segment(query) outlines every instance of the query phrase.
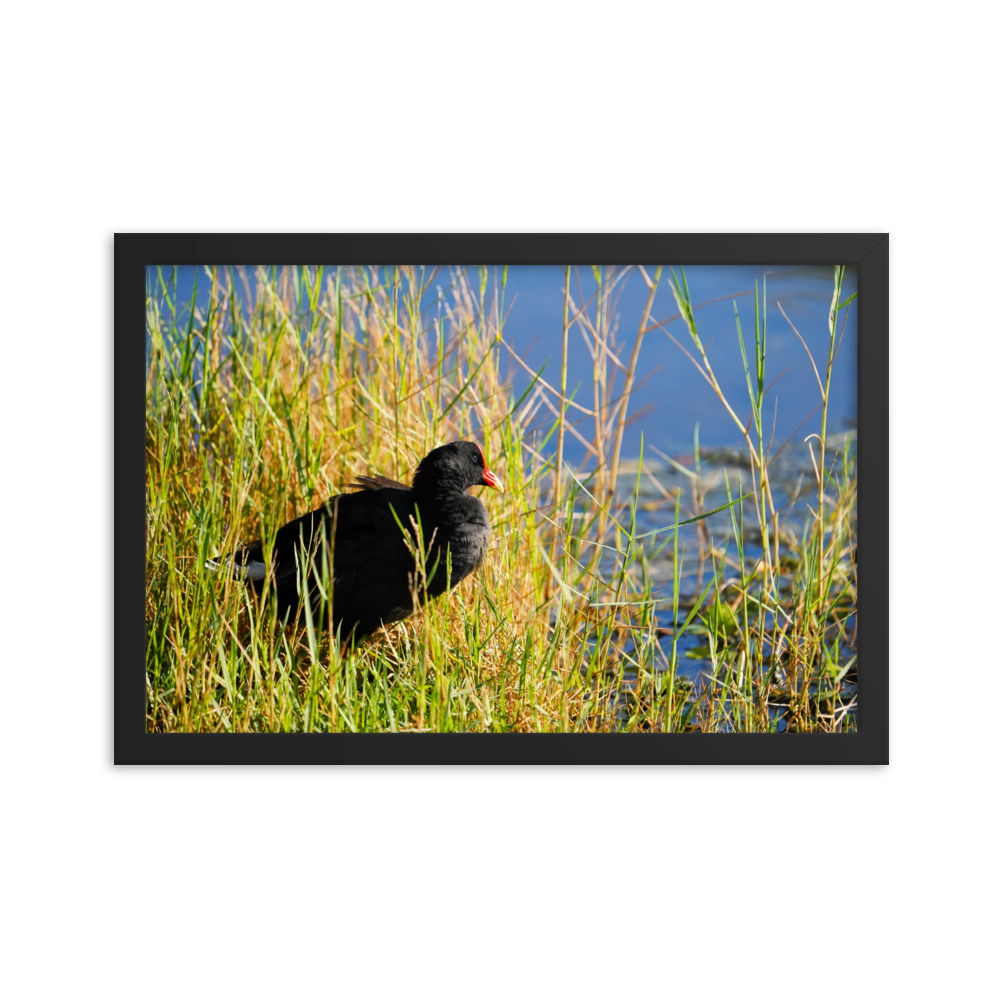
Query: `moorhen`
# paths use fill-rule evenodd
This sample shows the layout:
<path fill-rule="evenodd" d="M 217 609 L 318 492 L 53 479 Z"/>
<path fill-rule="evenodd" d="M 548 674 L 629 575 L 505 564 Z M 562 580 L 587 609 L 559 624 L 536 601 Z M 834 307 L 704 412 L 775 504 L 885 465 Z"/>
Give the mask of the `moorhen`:
<path fill-rule="evenodd" d="M 342 640 L 366 638 L 382 626 L 407 618 L 413 611 L 413 591 L 423 601 L 423 588 L 410 547 L 416 548 L 415 524 L 420 523 L 426 560 L 426 597 L 436 597 L 448 589 L 448 552 L 450 556 L 450 584 L 453 588 L 484 560 L 491 529 L 485 505 L 465 491 L 479 484 L 503 491 L 503 484 L 487 466 L 482 449 L 475 442 L 459 441 L 433 449 L 419 464 L 410 487 L 382 476 L 360 476 L 348 486 L 361 492 L 331 496 L 321 507 L 287 523 L 275 535 L 270 573 L 263 560 L 263 545 L 260 539 L 239 548 L 230 564 L 235 575 L 251 582 L 258 594 L 273 587 L 279 620 L 290 620 L 300 607 L 303 558 L 309 560 L 308 586 L 313 620 L 319 617 L 324 544 L 333 541 L 333 628 L 340 628 Z M 220 563 L 212 561 L 208 568 L 219 569 Z M 400 525 L 409 533 L 409 546 Z"/>

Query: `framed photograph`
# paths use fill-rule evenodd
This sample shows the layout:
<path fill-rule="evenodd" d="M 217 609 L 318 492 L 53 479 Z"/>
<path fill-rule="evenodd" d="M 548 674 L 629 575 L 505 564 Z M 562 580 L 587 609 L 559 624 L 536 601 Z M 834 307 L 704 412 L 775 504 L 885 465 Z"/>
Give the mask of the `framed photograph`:
<path fill-rule="evenodd" d="M 123 763 L 888 763 L 888 236 L 884 234 L 623 234 L 115 235 L 115 762 Z"/>

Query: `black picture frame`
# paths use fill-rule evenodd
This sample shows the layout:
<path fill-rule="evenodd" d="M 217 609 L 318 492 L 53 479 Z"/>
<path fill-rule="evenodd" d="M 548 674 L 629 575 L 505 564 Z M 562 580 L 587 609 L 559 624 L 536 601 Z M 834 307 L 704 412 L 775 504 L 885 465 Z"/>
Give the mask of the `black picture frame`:
<path fill-rule="evenodd" d="M 644 234 L 116 234 L 114 247 L 115 475 L 114 763 L 390 763 L 394 764 L 627 763 L 813 764 L 889 763 L 888 479 L 889 245 L 888 234 Z M 530 264 L 622 264 L 648 261 L 679 264 L 844 264 L 857 266 L 858 308 L 858 424 L 864 435 L 857 454 L 859 479 L 864 483 L 858 500 L 859 602 L 858 732 L 847 734 L 261 734 L 157 734 L 145 732 L 144 619 L 144 388 L 145 266 L 153 264 L 309 264 L 323 263 Z"/>

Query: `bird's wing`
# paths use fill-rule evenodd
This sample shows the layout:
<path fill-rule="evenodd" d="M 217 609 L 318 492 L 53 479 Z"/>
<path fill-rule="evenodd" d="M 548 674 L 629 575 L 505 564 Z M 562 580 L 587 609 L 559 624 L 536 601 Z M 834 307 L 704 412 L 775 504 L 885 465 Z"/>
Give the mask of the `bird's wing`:
<path fill-rule="evenodd" d="M 378 489 L 330 497 L 318 508 L 284 525 L 275 535 L 273 568 L 275 586 L 279 595 L 286 594 L 290 603 L 297 603 L 305 558 L 310 564 L 308 570 L 311 579 L 322 578 L 330 541 L 333 546 L 334 611 L 338 620 L 343 620 L 345 636 L 358 623 L 359 635 L 373 632 L 382 622 L 389 623 L 407 616 L 413 609 L 409 583 L 415 564 L 400 526 L 409 527 L 414 505 L 409 488 L 383 486 Z M 258 543 L 252 543 L 256 552 L 262 547 Z"/>
<path fill-rule="evenodd" d="M 409 581 L 415 565 L 399 524 L 408 526 L 413 507 L 410 490 L 383 487 L 376 493 L 368 492 L 341 496 L 337 504 L 335 545 L 333 554 L 334 588 L 334 606 L 337 617 L 343 618 L 348 629 L 356 622 L 361 622 L 364 631 L 373 630 L 379 621 L 392 622 L 412 611 Z"/>
<path fill-rule="evenodd" d="M 384 476 L 376 475 L 370 476 L 363 476 L 359 475 L 355 477 L 355 481 L 347 484 L 347 488 L 352 489 L 374 491 L 384 489 L 396 489 L 409 491 L 410 487 Z"/>

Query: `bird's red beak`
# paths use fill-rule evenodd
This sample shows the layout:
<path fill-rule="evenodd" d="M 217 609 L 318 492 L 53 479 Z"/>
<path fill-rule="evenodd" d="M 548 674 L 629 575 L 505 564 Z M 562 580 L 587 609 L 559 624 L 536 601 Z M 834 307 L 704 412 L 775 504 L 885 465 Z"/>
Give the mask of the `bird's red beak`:
<path fill-rule="evenodd" d="M 479 446 L 480 453 L 482 457 L 483 467 L 483 473 L 481 479 L 481 483 L 502 493 L 504 492 L 504 486 L 495 474 L 486 466 L 485 455 L 481 446 Z"/>
<path fill-rule="evenodd" d="M 503 484 L 491 470 L 485 468 L 482 477 L 482 482 L 486 485 L 502 493 L 505 492 Z"/>

